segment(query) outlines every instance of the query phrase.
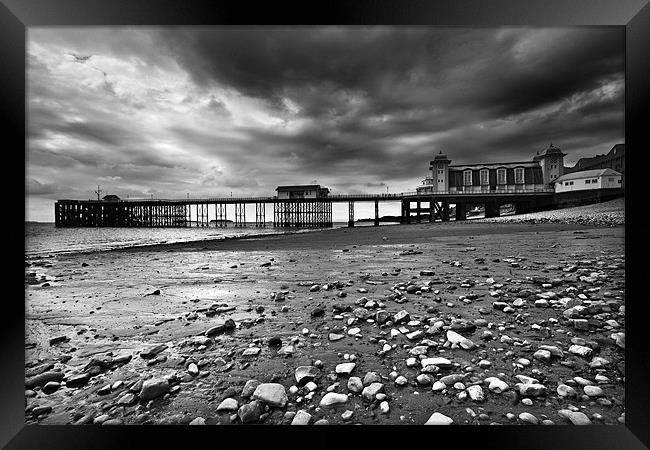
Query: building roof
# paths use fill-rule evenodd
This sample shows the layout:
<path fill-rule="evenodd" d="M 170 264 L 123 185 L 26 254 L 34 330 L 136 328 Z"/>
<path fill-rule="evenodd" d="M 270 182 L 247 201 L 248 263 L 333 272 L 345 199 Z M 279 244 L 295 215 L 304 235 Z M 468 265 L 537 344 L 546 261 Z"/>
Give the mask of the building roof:
<path fill-rule="evenodd" d="M 446 161 L 450 162 L 450 161 L 445 153 L 444 155 L 441 150 L 438 154 L 434 156 L 434 160 L 431 162 L 436 161 Z"/>
<path fill-rule="evenodd" d="M 102 196 L 102 200 L 107 201 L 120 200 L 120 197 L 116 195 L 112 194 L 110 194 L 103 197 Z"/>
<path fill-rule="evenodd" d="M 566 156 L 559 147 L 554 146 L 551 142 L 549 146 L 550 147 L 547 147 L 541 155 L 539 153 L 533 157 L 533 161 L 538 161 L 549 155 L 559 155 Z"/>
<path fill-rule="evenodd" d="M 539 165 L 532 161 L 524 161 L 520 162 L 510 162 L 488 163 L 484 163 L 464 164 L 450 165 L 448 169 L 457 169 L 465 167 L 474 167 L 479 168 L 477 167 L 497 166 L 495 167 L 502 166 L 506 166 L 519 165 L 524 166 Z"/>
<path fill-rule="evenodd" d="M 316 190 L 321 188 L 321 186 L 319 185 L 290 185 L 286 186 L 278 186 L 275 191 L 284 190 Z"/>
<path fill-rule="evenodd" d="M 607 154 L 603 155 L 597 155 L 593 157 L 587 157 L 581 158 L 577 161 L 573 167 L 568 168 L 569 171 L 573 171 L 607 162 L 608 161 L 615 158 L 624 157 L 625 155 L 625 144 L 615 144 L 612 148 Z"/>
<path fill-rule="evenodd" d="M 598 178 L 604 176 L 622 176 L 621 173 L 609 168 L 599 169 L 574 172 L 560 176 L 552 182 L 561 182 L 571 180 L 586 178 Z"/>

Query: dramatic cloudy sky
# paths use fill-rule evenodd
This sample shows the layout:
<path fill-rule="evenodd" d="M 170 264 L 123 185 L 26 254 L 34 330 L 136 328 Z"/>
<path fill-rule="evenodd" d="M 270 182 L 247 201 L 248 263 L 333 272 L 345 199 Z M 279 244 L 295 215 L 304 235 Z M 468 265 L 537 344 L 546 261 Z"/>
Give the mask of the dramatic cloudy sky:
<path fill-rule="evenodd" d="M 98 183 L 104 192 L 126 197 L 167 198 L 242 195 L 273 195 L 276 185 L 318 183 L 329 187 L 336 193 L 412 191 L 427 174 L 428 160 L 443 149 L 453 163 L 527 160 L 551 142 L 568 153 L 564 164 L 571 165 L 581 157 L 605 153 L 616 143 L 624 143 L 624 36 L 622 28 L 525 28 L 321 27 L 81 28 L 32 28 L 28 29 L 27 80 L 28 151 L 26 173 L 26 219 L 53 222 L 53 201 L 60 198 L 91 198 Z"/>

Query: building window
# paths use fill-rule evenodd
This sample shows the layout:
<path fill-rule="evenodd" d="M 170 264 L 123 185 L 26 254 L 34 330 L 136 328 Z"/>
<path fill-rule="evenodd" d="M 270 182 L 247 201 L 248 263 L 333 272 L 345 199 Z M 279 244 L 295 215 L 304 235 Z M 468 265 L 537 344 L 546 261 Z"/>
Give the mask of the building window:
<path fill-rule="evenodd" d="M 505 185 L 506 183 L 506 169 L 497 169 L 497 183 L 500 184 Z"/>
<path fill-rule="evenodd" d="M 586 181 L 585 179 L 585 184 L 590 184 L 591 182 L 590 178 L 589 180 L 588 178 Z"/>
<path fill-rule="evenodd" d="M 575 183 L 572 181 L 570 181 L 569 184 L 572 185 Z"/>
<path fill-rule="evenodd" d="M 472 185 L 472 171 L 470 170 L 465 170 L 463 173 L 463 184 L 466 186 L 468 186 Z"/>
<path fill-rule="evenodd" d="M 515 168 L 515 183 L 518 184 L 523 184 L 524 182 L 524 168 Z"/>
<path fill-rule="evenodd" d="M 596 179 L 592 179 L 591 181 L 592 183 L 596 183 L 599 181 Z"/>
<path fill-rule="evenodd" d="M 610 177 L 609 179 L 610 180 L 608 181 L 613 183 L 614 182 L 614 178 Z"/>
<path fill-rule="evenodd" d="M 487 169 L 482 169 L 480 172 L 480 181 L 481 185 L 488 185 L 489 183 L 489 170 Z"/>

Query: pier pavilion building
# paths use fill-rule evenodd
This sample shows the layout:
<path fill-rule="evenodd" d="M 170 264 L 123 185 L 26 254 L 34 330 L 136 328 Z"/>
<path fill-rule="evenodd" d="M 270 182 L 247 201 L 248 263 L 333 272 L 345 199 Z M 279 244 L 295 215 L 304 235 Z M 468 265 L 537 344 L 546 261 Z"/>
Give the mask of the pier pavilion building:
<path fill-rule="evenodd" d="M 278 186 L 276 189 L 278 199 L 310 198 L 323 198 L 329 196 L 329 189 L 322 187 L 319 185 L 295 185 L 291 186 Z"/>
<path fill-rule="evenodd" d="M 451 160 L 441 152 L 430 162 L 430 168 L 431 174 L 422 181 L 422 185 L 416 188 L 418 194 L 489 193 L 528 191 L 538 191 L 553 188 L 553 182 L 564 174 L 563 158 L 566 154 L 552 144 L 541 154 L 537 154 L 529 161 L 451 165 Z"/>

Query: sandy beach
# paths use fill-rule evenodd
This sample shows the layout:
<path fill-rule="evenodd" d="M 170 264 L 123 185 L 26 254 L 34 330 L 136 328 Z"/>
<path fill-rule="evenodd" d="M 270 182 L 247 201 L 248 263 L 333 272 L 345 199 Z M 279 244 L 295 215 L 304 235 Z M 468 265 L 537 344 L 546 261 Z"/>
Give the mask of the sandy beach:
<path fill-rule="evenodd" d="M 26 423 L 57 424 L 150 424 L 310 423 L 413 424 L 438 423 L 469 424 L 619 424 L 624 422 L 624 343 L 625 309 L 624 228 L 620 223 L 557 223 L 445 223 L 346 228 L 313 233 L 153 246 L 44 259 L 26 268 Z"/>

